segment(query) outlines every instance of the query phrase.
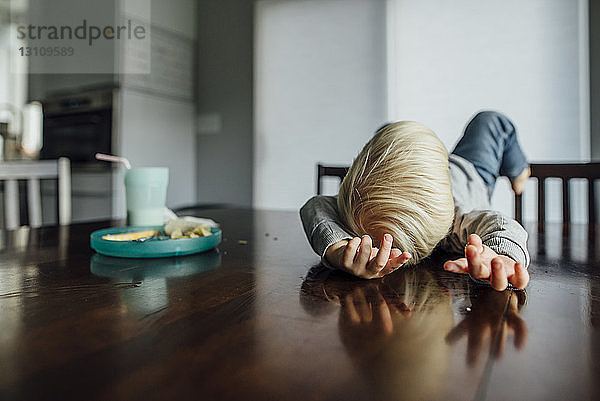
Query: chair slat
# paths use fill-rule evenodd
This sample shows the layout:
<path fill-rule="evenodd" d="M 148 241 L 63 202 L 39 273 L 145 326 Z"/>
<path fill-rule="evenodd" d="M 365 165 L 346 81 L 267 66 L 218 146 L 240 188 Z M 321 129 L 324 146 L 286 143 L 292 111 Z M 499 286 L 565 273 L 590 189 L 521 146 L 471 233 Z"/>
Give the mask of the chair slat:
<path fill-rule="evenodd" d="M 594 227 L 597 220 L 596 213 L 596 208 L 595 183 L 593 177 L 588 180 L 588 220 L 590 227 Z"/>
<path fill-rule="evenodd" d="M 563 223 L 567 224 L 570 220 L 570 187 L 569 183 L 570 183 L 568 178 L 562 178 L 562 197 L 563 219 Z"/>
<path fill-rule="evenodd" d="M 6 180 L 4 184 L 4 192 L 5 200 L 4 204 L 5 208 L 5 223 L 6 229 L 11 230 L 17 229 L 19 226 L 20 216 L 19 199 L 18 180 Z"/>
<path fill-rule="evenodd" d="M 317 195 L 321 195 L 322 194 L 322 190 L 321 179 L 323 175 L 323 165 L 319 164 L 317 166 Z"/>
<path fill-rule="evenodd" d="M 59 225 L 70 225 L 72 216 L 71 193 L 71 174 L 70 159 L 62 157 L 58 161 L 58 203 L 59 207 L 58 214 Z"/>
<path fill-rule="evenodd" d="M 520 223 L 522 223 L 523 198 L 521 194 L 518 194 L 520 195 L 515 194 L 514 201 L 514 210 L 515 220 Z"/>
<path fill-rule="evenodd" d="M 39 179 L 34 178 L 27 180 L 27 195 L 28 205 L 29 221 L 29 225 L 34 228 L 41 227 L 42 223 L 41 196 L 40 187 L 40 183 Z"/>
<path fill-rule="evenodd" d="M 542 232 L 544 230 L 545 218 L 545 178 L 542 177 L 538 179 L 538 231 Z"/>

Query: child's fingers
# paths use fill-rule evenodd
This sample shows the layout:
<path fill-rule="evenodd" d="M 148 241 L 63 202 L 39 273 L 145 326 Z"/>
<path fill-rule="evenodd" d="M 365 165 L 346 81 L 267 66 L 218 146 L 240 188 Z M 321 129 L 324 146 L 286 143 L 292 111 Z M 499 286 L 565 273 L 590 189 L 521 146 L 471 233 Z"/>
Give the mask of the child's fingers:
<path fill-rule="evenodd" d="M 390 257 L 387 262 L 384 268 L 379 272 L 378 277 L 382 277 L 396 270 L 408 261 L 412 257 L 410 253 L 406 252 L 402 252 L 395 257 Z M 394 248 L 394 250 L 400 251 Z"/>
<path fill-rule="evenodd" d="M 390 268 L 392 272 L 393 271 L 405 264 L 406 262 L 412 258 L 412 255 L 408 252 L 405 251 L 395 258 L 389 260 L 386 266 L 386 268 Z"/>
<path fill-rule="evenodd" d="M 412 255 L 408 252 L 404 251 L 399 257 L 399 260 L 401 264 L 403 264 L 407 262 L 412 258 Z"/>
<path fill-rule="evenodd" d="M 359 275 L 363 274 L 365 270 L 370 258 L 372 249 L 372 241 L 370 236 L 365 235 L 361 238 L 361 242 L 359 247 L 358 252 L 354 260 L 354 267 L 355 272 Z"/>
<path fill-rule="evenodd" d="M 479 279 L 484 279 L 489 278 L 490 274 L 490 266 L 484 263 L 482 263 L 482 259 L 480 253 L 474 245 L 467 245 L 466 251 L 466 255 L 467 259 L 469 272 L 472 277 Z"/>
<path fill-rule="evenodd" d="M 498 291 L 504 291 L 508 285 L 508 280 L 505 268 L 502 259 L 498 258 L 494 258 L 491 262 L 491 272 L 490 283 L 493 288 Z"/>
<path fill-rule="evenodd" d="M 371 238 L 367 235 L 365 235 L 359 238 L 360 242 L 356 251 L 356 255 L 354 257 L 354 264 L 360 264 L 361 260 L 369 260 L 369 256 L 371 255 Z M 367 264 L 364 261 L 363 264 Z"/>
<path fill-rule="evenodd" d="M 469 244 L 475 246 L 479 252 L 483 252 L 483 246 L 481 238 L 476 234 L 470 234 L 468 240 Z"/>
<path fill-rule="evenodd" d="M 392 236 L 388 234 L 385 234 L 382 239 L 380 247 L 375 257 L 368 266 L 367 269 L 370 273 L 375 274 L 379 273 L 386 265 L 389 259 L 392 246 Z"/>
<path fill-rule="evenodd" d="M 377 255 L 379 251 L 379 248 L 372 246 L 371 250 L 371 254 L 369 258 L 372 262 Z"/>
<path fill-rule="evenodd" d="M 510 279 L 510 283 L 515 287 L 519 289 L 524 289 L 527 285 L 529 281 L 529 274 L 527 270 L 523 266 L 521 263 L 517 262 L 515 265 L 515 271 L 514 275 Z"/>
<path fill-rule="evenodd" d="M 399 257 L 403 252 L 401 251 L 397 248 L 392 248 L 390 252 L 390 259 L 394 259 Z"/>
<path fill-rule="evenodd" d="M 463 274 L 468 273 L 468 263 L 466 258 L 461 258 L 454 260 L 450 260 L 444 263 L 443 268 L 447 271 L 449 271 L 455 273 Z"/>
<path fill-rule="evenodd" d="M 343 259 L 343 267 L 350 268 L 354 262 L 357 252 L 359 246 L 362 240 L 358 237 L 353 237 L 348 243 L 345 248 Z"/>

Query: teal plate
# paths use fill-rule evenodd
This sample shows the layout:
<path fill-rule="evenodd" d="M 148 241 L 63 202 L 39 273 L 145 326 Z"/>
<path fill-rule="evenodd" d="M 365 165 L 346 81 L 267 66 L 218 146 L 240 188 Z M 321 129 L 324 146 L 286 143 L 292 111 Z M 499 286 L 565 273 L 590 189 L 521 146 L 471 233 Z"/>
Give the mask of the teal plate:
<path fill-rule="evenodd" d="M 150 239 L 142 242 L 136 241 L 115 241 L 102 239 L 103 236 L 109 234 L 121 234 L 131 232 L 150 230 L 162 230 L 163 226 L 156 226 L 130 227 L 119 227 L 103 229 L 95 231 L 90 235 L 90 246 L 97 252 L 104 255 L 129 258 L 155 258 L 188 255 L 206 251 L 215 248 L 221 242 L 222 236 L 221 228 L 211 227 L 212 235 L 208 236 L 195 238 L 173 239 L 159 240 L 161 239 Z"/>

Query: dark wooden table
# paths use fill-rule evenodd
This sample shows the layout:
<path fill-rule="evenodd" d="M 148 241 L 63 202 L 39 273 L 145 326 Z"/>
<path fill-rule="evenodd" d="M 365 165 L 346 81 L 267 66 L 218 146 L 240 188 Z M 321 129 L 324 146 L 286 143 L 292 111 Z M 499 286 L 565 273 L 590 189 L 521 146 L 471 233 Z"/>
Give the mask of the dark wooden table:
<path fill-rule="evenodd" d="M 563 236 L 561 226 L 548 225 L 542 237 L 531 227 L 532 280 L 526 292 L 498 292 L 473 284 L 468 277 L 449 274 L 440 269 L 446 255 L 437 255 L 419 267 L 401 270 L 381 280 L 364 281 L 322 269 L 305 240 L 297 213 L 238 210 L 212 210 L 201 213 L 221 223 L 225 238 L 217 251 L 185 257 L 150 260 L 129 260 L 98 256 L 89 248 L 89 234 L 110 222 L 0 233 L 0 399 L 114 400 L 119 399 L 287 400 L 507 400 L 577 400 L 600 399 L 600 271 L 597 241 L 588 235 L 587 226 L 573 226 L 568 237 Z"/>

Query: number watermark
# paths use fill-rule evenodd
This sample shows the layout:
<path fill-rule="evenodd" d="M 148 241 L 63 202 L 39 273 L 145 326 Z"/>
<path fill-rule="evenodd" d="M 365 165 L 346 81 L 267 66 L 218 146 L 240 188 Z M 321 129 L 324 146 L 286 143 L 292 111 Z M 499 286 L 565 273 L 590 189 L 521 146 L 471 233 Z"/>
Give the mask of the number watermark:
<path fill-rule="evenodd" d="M 42 47 L 31 47 L 28 46 L 24 47 L 20 47 L 18 50 L 20 56 L 29 57 L 39 57 L 37 56 L 46 57 L 69 57 L 74 56 L 76 50 L 72 47 L 61 47 L 57 46 L 51 47 L 52 46 Z"/>

